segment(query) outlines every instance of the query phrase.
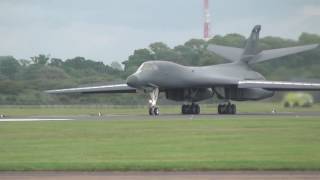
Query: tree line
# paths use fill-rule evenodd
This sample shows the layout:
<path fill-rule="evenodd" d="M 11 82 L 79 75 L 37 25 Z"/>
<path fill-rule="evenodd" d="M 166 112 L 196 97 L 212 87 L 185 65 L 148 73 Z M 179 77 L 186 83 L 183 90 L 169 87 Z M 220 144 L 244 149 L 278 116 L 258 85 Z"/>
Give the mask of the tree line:
<path fill-rule="evenodd" d="M 17 59 L 12 56 L 0 56 L 0 104 L 81 104 L 85 103 L 90 104 L 144 104 L 145 99 L 138 96 L 118 95 L 90 95 L 82 96 L 78 95 L 64 96 L 50 96 L 42 92 L 45 90 L 51 89 L 75 87 L 85 84 L 107 84 L 113 82 L 124 82 L 127 76 L 133 73 L 143 62 L 153 60 L 163 60 L 175 62 L 187 66 L 200 66 L 220 64 L 226 62 L 224 59 L 208 51 L 207 47 L 210 43 L 229 46 L 240 47 L 244 47 L 247 38 L 239 34 L 228 34 L 224 36 L 217 35 L 208 41 L 200 39 L 192 39 L 181 45 L 176 46 L 172 48 L 162 42 L 156 42 L 149 45 L 149 47 L 135 50 L 125 61 L 115 61 L 110 64 L 84 58 L 85 57 L 76 57 L 72 59 L 61 59 L 42 54 L 26 59 Z M 270 61 L 255 65 L 253 68 L 265 75 L 268 79 L 275 80 L 301 80 L 305 79 L 320 80 L 320 47 L 316 50 L 304 53 Z M 320 36 L 316 34 L 302 33 L 297 41 L 278 37 L 265 37 L 260 40 L 260 50 L 279 48 L 316 43 L 320 43 Z"/>

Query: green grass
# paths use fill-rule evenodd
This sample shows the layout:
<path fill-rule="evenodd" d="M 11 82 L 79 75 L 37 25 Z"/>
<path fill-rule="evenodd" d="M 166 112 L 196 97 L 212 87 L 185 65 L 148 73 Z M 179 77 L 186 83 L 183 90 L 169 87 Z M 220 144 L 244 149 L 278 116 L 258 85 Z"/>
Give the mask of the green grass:
<path fill-rule="evenodd" d="M 187 120 L 171 120 L 103 121 L 78 121 L 56 122 L 0 122 L 0 170 L 5 171 L 20 170 L 81 170 L 90 171 L 107 170 L 120 171 L 131 170 L 135 171 L 146 170 L 256 170 L 320 170 L 320 118 L 312 118 L 266 117 L 262 118 L 254 117 L 233 117 L 229 119 Z"/>
<path fill-rule="evenodd" d="M 98 106 L 91 105 L 93 106 L 0 106 L 0 114 L 4 114 L 8 116 L 20 117 L 27 116 L 37 116 L 41 115 L 48 116 L 78 115 L 92 115 L 97 116 L 98 112 L 102 112 L 102 114 L 133 114 L 131 115 L 140 114 L 147 114 L 147 106 Z M 284 108 L 282 104 L 277 103 L 261 102 L 242 102 L 240 103 L 236 103 L 237 105 L 238 112 L 244 112 L 255 113 L 257 112 L 270 113 L 274 107 L 275 107 L 278 112 L 318 112 L 320 108 L 319 103 L 310 108 Z M 161 114 L 178 114 L 182 111 L 180 105 L 170 106 L 160 106 Z M 210 105 L 201 105 L 201 113 L 217 113 L 217 107 L 214 103 Z"/>

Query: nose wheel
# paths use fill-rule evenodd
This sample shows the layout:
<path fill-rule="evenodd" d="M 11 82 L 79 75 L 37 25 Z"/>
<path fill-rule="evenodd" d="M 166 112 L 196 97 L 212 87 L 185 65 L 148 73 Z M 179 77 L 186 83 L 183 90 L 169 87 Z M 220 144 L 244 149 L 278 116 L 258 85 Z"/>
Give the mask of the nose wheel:
<path fill-rule="evenodd" d="M 160 89 L 156 88 L 150 92 L 149 108 L 149 115 L 152 116 L 159 116 L 160 114 L 159 107 L 156 106 L 159 94 L 159 90 Z"/>
<path fill-rule="evenodd" d="M 182 114 L 186 115 L 187 114 L 193 114 L 195 115 L 200 114 L 200 106 L 197 104 L 193 104 L 189 105 L 182 105 L 182 106 L 181 110 Z"/>
<path fill-rule="evenodd" d="M 232 115 L 236 114 L 237 111 L 236 106 L 237 105 L 229 103 L 227 104 L 219 104 L 218 107 L 218 114 L 225 114 Z"/>
<path fill-rule="evenodd" d="M 152 116 L 159 116 L 160 114 L 159 107 L 149 107 L 149 115 Z"/>

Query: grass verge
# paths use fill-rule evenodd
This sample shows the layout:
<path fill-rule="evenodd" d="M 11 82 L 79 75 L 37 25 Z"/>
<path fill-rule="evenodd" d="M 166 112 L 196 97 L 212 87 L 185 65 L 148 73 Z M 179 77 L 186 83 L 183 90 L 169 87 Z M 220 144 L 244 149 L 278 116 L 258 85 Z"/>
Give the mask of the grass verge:
<path fill-rule="evenodd" d="M 204 120 L 147 120 L 125 121 L 78 121 L 56 122 L 0 122 L 0 171 L 48 170 L 68 170 L 91 171 L 109 170 L 116 171 L 160 171 L 164 170 L 169 171 L 220 170 L 320 170 L 320 121 L 318 117 L 311 118 L 303 117 L 299 118 L 279 117 L 266 117 L 262 118 L 254 117 L 236 117 L 238 118 L 216 120 L 212 119 Z"/>

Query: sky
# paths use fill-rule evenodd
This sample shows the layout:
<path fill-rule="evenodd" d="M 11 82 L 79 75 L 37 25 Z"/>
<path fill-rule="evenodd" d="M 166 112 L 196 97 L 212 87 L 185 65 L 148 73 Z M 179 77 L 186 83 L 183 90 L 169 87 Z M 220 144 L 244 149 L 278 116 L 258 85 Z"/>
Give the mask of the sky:
<path fill-rule="evenodd" d="M 0 0 L 0 56 L 10 55 L 20 59 L 26 59 L 39 54 L 46 54 L 56 58 L 66 59 L 80 56 L 90 59 L 107 63 L 114 61 L 124 62 L 135 49 L 148 47 L 150 43 L 162 41 L 172 47 L 182 44 L 192 38 L 203 38 L 203 0 L 197 0 L 96 0 Z M 297 39 L 302 32 L 316 33 L 320 35 L 320 0 L 210 0 L 211 26 L 213 35 L 224 35 L 230 33 L 238 33 L 248 36 L 253 26 L 260 23 L 263 27 L 261 36 L 279 36 L 284 38 Z"/>

